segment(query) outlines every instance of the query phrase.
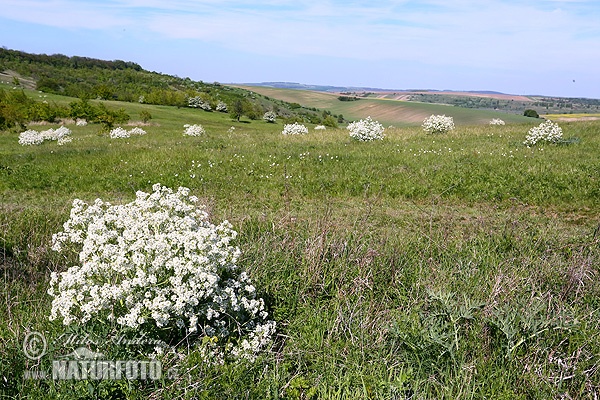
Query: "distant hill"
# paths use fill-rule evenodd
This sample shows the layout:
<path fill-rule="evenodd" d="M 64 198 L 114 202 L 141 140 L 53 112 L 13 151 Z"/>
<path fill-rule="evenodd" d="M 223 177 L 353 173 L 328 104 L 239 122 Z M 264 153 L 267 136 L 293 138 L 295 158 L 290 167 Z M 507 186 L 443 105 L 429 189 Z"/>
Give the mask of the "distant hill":
<path fill-rule="evenodd" d="M 332 114 L 343 115 L 346 120 L 356 120 L 369 116 L 387 125 L 401 126 L 410 125 L 420 125 L 424 119 L 433 114 L 444 114 L 453 117 L 457 124 L 467 125 L 488 124 L 491 119 L 500 118 L 509 123 L 516 123 L 531 122 L 531 118 L 520 115 L 490 110 L 479 110 L 440 104 L 429 104 L 423 102 L 405 101 L 392 98 L 378 97 L 374 94 L 362 93 L 352 101 L 340 101 L 341 93 L 305 90 L 276 88 L 264 86 L 239 86 L 268 97 L 282 100 L 287 102 L 301 104 L 306 107 L 312 107 L 329 110 Z"/>
<path fill-rule="evenodd" d="M 500 111 L 513 114 L 523 114 L 526 109 L 534 109 L 541 115 L 545 114 L 584 113 L 598 113 L 600 109 L 600 99 L 552 97 L 535 95 L 518 95 L 486 90 L 471 91 L 426 89 L 389 89 L 365 87 L 315 85 L 287 82 L 261 82 L 263 83 L 244 84 L 244 86 L 315 91 L 329 93 L 335 93 L 364 98 L 368 97 L 426 103 L 450 105 L 466 108 Z"/>

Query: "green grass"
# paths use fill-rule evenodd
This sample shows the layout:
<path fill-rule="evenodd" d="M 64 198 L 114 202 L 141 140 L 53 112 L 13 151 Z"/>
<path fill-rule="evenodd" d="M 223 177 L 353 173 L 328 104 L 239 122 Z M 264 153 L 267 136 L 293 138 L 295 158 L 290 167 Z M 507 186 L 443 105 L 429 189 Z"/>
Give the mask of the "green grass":
<path fill-rule="evenodd" d="M 146 136 L 112 140 L 96 126 L 72 127 L 74 142 L 61 147 L 52 142 L 29 148 L 18 145 L 16 133 L 0 133 L 0 249 L 2 294 L 0 312 L 0 391 L 7 398 L 278 398 L 293 399 L 504 398 L 508 399 L 595 398 L 600 394 L 600 338 L 599 228 L 600 122 L 561 123 L 565 137 L 577 137 L 576 144 L 527 148 L 521 144 L 533 122 L 500 127 L 460 125 L 448 135 L 426 135 L 418 126 L 387 130 L 384 142 L 368 143 L 352 142 L 345 130 L 310 131 L 306 136 L 288 137 L 281 135 L 282 125 L 259 121 L 235 123 L 226 115 L 186 109 L 115 103 L 109 107 L 124 107 L 133 118 L 145 109 L 153 116 Z M 115 203 L 131 201 L 137 189 L 148 191 L 156 181 L 171 187 L 186 186 L 205 203 L 214 223 L 228 218 L 237 230 L 242 264 L 267 300 L 271 314 L 278 324 L 278 337 L 271 350 L 254 363 L 210 367 L 198 363 L 195 352 L 179 366 L 180 378 L 153 382 L 131 381 L 59 381 L 22 379 L 26 371 L 50 369 L 49 355 L 39 362 L 26 359 L 21 345 L 28 331 L 41 331 L 59 348 L 62 325 L 48 321 L 50 298 L 46 293 L 50 271 L 65 271 L 68 262 L 50 250 L 51 237 L 66 222 L 73 198 L 92 201 L 97 197 Z M 208 134 L 198 138 L 182 137 L 185 123 L 202 123 Z"/>
<path fill-rule="evenodd" d="M 488 124 L 491 119 L 500 118 L 509 123 L 527 123 L 529 119 L 520 115 L 510 114 L 492 111 L 470 109 L 445 105 L 402 101 L 390 99 L 362 98 L 357 101 L 338 101 L 338 94 L 303 90 L 242 86 L 246 89 L 251 90 L 262 95 L 289 102 L 298 103 L 306 107 L 314 107 L 331 111 L 335 115 L 342 114 L 347 120 L 356 120 L 370 116 L 386 125 L 403 126 L 410 126 L 421 125 L 424 119 L 433 114 L 441 114 L 454 117 L 454 122 L 463 125 L 479 125 Z"/>

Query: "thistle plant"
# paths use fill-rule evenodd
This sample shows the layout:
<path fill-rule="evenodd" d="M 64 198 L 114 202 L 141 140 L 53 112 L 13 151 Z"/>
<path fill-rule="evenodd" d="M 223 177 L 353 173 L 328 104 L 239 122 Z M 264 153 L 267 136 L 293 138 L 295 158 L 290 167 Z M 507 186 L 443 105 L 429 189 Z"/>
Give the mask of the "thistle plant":
<path fill-rule="evenodd" d="M 306 134 L 308 133 L 308 129 L 303 125 L 298 123 L 294 123 L 292 124 L 288 124 L 284 125 L 284 130 L 283 128 L 282 134 L 287 135 L 295 135 Z"/>
<path fill-rule="evenodd" d="M 352 138 L 361 141 L 383 140 L 384 136 L 384 132 L 385 128 L 379 122 L 372 120 L 369 115 L 366 119 L 353 122 L 348 125 L 347 128 Z"/>
<path fill-rule="evenodd" d="M 430 117 L 426 118 L 423 122 L 422 126 L 425 131 L 431 134 L 441 134 L 446 133 L 454 129 L 455 127 L 452 117 L 447 116 L 443 115 L 431 115 Z"/>
<path fill-rule="evenodd" d="M 133 202 L 121 205 L 113 205 L 98 199 L 91 205 L 79 200 L 74 200 L 69 219 L 64 225 L 64 230 L 53 235 L 53 250 L 60 252 L 74 251 L 78 255 L 79 265 L 70 266 L 64 273 L 52 273 L 48 293 L 53 297 L 50 320 L 61 319 L 64 325 L 78 324 L 82 326 L 99 323 L 111 323 L 126 329 L 134 329 L 146 337 L 175 342 L 184 337 L 200 339 L 199 343 L 211 343 L 210 353 L 224 360 L 228 358 L 243 358 L 252 360 L 270 341 L 275 329 L 275 322 L 267 319 L 264 300 L 259 297 L 247 274 L 236 264 L 241 250 L 231 245 L 237 234 L 226 220 L 217 226 L 210 223 L 207 214 L 196 204 L 199 199 L 189 194 L 189 189 L 181 187 L 175 191 L 155 183 L 152 194 L 138 191 Z"/>
<path fill-rule="evenodd" d="M 549 120 L 546 120 L 536 127 L 534 127 L 529 130 L 524 143 L 527 146 L 532 146 L 540 142 L 556 143 L 562 139 L 562 128 L 557 124 Z"/>

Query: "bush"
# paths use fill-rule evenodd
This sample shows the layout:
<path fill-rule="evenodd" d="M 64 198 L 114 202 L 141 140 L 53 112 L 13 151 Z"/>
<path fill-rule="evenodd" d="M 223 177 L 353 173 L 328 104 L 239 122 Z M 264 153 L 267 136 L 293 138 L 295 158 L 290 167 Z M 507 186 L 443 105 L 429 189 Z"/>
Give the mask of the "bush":
<path fill-rule="evenodd" d="M 185 123 L 184 127 L 185 129 L 183 135 L 186 136 L 200 136 L 206 133 L 202 125 L 198 124 L 190 125 Z"/>
<path fill-rule="evenodd" d="M 532 109 L 528 109 L 526 110 L 525 110 L 523 115 L 527 117 L 538 118 L 539 118 L 539 116 L 538 112 Z"/>
<path fill-rule="evenodd" d="M 383 125 L 376 121 L 373 121 L 369 115 L 366 119 L 350 123 L 347 127 L 351 137 L 357 140 L 362 141 L 382 140 L 384 137 L 384 129 Z"/>
<path fill-rule="evenodd" d="M 546 120 L 536 127 L 531 128 L 528 133 L 524 142 L 525 146 L 531 146 L 536 144 L 539 142 L 558 143 L 562 138 L 562 129 L 555 123 L 549 120 Z"/>
<path fill-rule="evenodd" d="M 72 251 L 77 255 L 81 266 L 71 266 L 65 273 L 52 273 L 48 292 L 53 298 L 50 319 L 61 319 L 63 324 L 84 327 L 114 323 L 122 329 L 132 329 L 155 342 L 145 352 L 157 351 L 155 344 L 162 341 L 162 346 L 175 345 L 185 337 L 182 346 L 199 339 L 211 360 L 251 359 L 269 343 L 275 327 L 275 322 L 268 320 L 263 299 L 259 297 L 247 274 L 236 264 L 241 250 L 230 245 L 237 235 L 227 220 L 216 226 L 208 222 L 208 215 L 196 206 L 197 198 L 189 195 L 189 189 L 181 187 L 175 192 L 156 183 L 151 194 L 138 191 L 134 202 L 114 206 L 99 199 L 90 205 L 78 199 L 74 200 L 69 220 L 64 224 L 64 231 L 54 234 L 52 249 L 59 252 Z"/>
<path fill-rule="evenodd" d="M 267 111 L 263 116 L 263 120 L 264 120 L 269 123 L 275 123 L 276 121 L 276 113 L 272 111 Z"/>
<path fill-rule="evenodd" d="M 442 115 L 431 115 L 430 117 L 426 118 L 423 122 L 422 126 L 425 131 L 432 134 L 442 134 L 452 130 L 455 128 L 453 118 L 448 116 Z"/>
<path fill-rule="evenodd" d="M 284 125 L 284 130 L 283 128 L 282 134 L 287 135 L 293 135 L 306 134 L 308 133 L 308 129 L 302 124 L 296 123 L 292 123 L 294 124 L 288 124 Z"/>

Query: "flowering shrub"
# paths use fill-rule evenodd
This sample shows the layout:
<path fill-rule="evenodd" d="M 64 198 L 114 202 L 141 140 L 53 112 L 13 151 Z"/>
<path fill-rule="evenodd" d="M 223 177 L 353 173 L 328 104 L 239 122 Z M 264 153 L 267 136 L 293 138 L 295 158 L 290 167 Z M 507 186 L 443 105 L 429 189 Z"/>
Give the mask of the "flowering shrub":
<path fill-rule="evenodd" d="M 151 194 L 138 191 L 134 202 L 114 206 L 99 199 L 90 205 L 78 199 L 74 200 L 69 220 L 64 224 L 64 231 L 52 235 L 53 251 L 75 250 L 81 264 L 59 274 L 52 273 L 48 293 L 53 297 L 50 319 L 61 319 L 64 325 L 112 322 L 124 328 L 135 329 L 150 338 L 156 337 L 157 331 L 170 332 L 170 339 L 178 340 L 182 337 L 211 339 L 213 355 L 216 350 L 222 357 L 244 358 L 251 359 L 270 342 L 276 323 L 267 319 L 263 298 L 259 298 L 247 274 L 236 264 L 241 250 L 229 244 L 237 235 L 227 220 L 218 225 L 211 224 L 206 213 L 196 206 L 197 198 L 189 195 L 189 189 L 181 187 L 175 192 L 156 183 Z"/>
<path fill-rule="evenodd" d="M 130 132 L 120 127 L 119 127 L 112 129 L 109 134 L 111 138 L 129 138 L 130 136 Z"/>
<path fill-rule="evenodd" d="M 549 120 L 546 120 L 536 127 L 531 128 L 528 133 L 524 142 L 525 146 L 531 146 L 536 144 L 541 141 L 545 142 L 554 143 L 559 142 L 562 138 L 562 128 L 557 124 Z"/>
<path fill-rule="evenodd" d="M 228 111 L 228 109 L 227 104 L 221 101 L 219 101 L 216 107 L 216 109 L 218 112 L 222 112 L 227 113 Z"/>
<path fill-rule="evenodd" d="M 366 119 L 353 122 L 348 125 L 347 128 L 349 131 L 351 137 L 357 140 L 363 141 L 382 140 L 384 137 L 384 132 L 385 128 L 379 122 L 372 120 L 369 115 Z"/>
<path fill-rule="evenodd" d="M 137 127 L 133 127 L 129 132 L 130 135 L 146 135 L 147 133 L 144 129 Z"/>
<path fill-rule="evenodd" d="M 186 124 L 184 126 L 185 129 L 183 135 L 186 136 L 200 136 L 206 133 L 202 125 L 196 124 L 192 125 Z"/>
<path fill-rule="evenodd" d="M 189 107 L 198 108 L 200 108 L 206 111 L 211 111 L 212 109 L 209 103 L 203 100 L 200 96 L 195 96 L 197 97 L 192 97 L 188 99 L 188 103 Z"/>
<path fill-rule="evenodd" d="M 429 133 L 436 134 L 442 134 L 452 130 L 455 128 L 453 118 L 448 116 L 442 115 L 431 115 L 430 117 L 426 118 L 423 122 L 422 126 L 425 131 Z"/>
<path fill-rule="evenodd" d="M 319 125 L 314 128 L 316 130 L 326 130 L 326 127 L 323 125 Z"/>
<path fill-rule="evenodd" d="M 263 116 L 263 120 L 264 120 L 269 123 L 275 123 L 276 121 L 276 113 L 272 111 L 267 111 Z"/>
<path fill-rule="evenodd" d="M 505 125 L 505 122 L 501 119 L 497 118 L 493 118 L 489 123 L 491 125 Z"/>
<path fill-rule="evenodd" d="M 306 134 L 308 133 L 308 129 L 303 125 L 298 123 L 294 123 L 292 124 L 288 124 L 284 125 L 284 130 L 283 128 L 282 134 L 287 135 L 293 135 Z"/>
<path fill-rule="evenodd" d="M 25 146 L 26 145 L 38 145 L 44 142 L 44 138 L 38 131 L 32 130 L 27 130 L 19 134 L 19 139 L 18 143 Z"/>
<path fill-rule="evenodd" d="M 72 141 L 71 134 L 71 130 L 66 127 L 62 126 L 56 129 L 49 129 L 44 131 L 38 132 L 34 130 L 29 130 L 22 132 L 19 136 L 19 144 L 24 145 L 38 145 L 42 143 L 47 140 L 53 141 L 57 141 L 57 145 L 63 145 Z"/>
<path fill-rule="evenodd" d="M 76 124 L 76 126 L 87 126 L 88 122 L 84 119 L 77 119 Z"/>

